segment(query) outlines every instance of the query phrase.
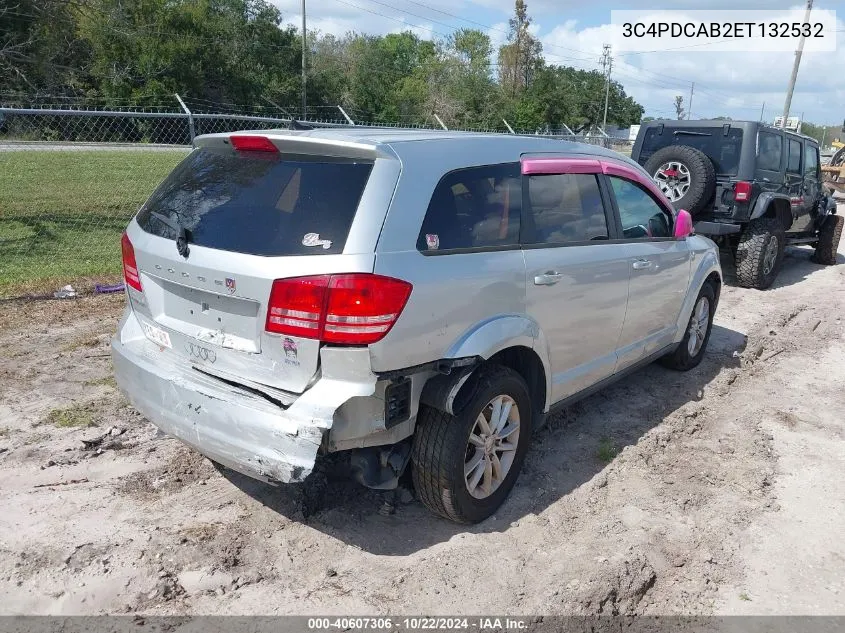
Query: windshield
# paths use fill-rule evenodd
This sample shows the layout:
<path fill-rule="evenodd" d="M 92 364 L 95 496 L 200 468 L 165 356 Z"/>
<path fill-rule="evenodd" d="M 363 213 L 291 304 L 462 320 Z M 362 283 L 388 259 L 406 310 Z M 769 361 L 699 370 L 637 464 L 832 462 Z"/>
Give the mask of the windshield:
<path fill-rule="evenodd" d="M 639 160 L 640 164 L 644 164 L 652 154 L 661 149 L 673 145 L 683 145 L 692 147 L 702 152 L 710 158 L 714 165 L 716 173 L 720 175 L 732 176 L 737 174 L 743 134 L 741 129 L 729 128 L 726 135 L 722 127 L 697 127 L 693 129 L 673 129 L 667 126 L 658 126 L 648 129 L 644 137 Z"/>
<path fill-rule="evenodd" d="M 221 250 L 268 256 L 330 254 L 341 253 L 362 194 L 372 168 L 372 162 L 329 157 L 235 151 L 228 148 L 215 149 L 201 148 L 191 153 L 158 188 L 138 214 L 137 221 L 145 231 L 175 241 L 184 229 L 189 243 Z"/>

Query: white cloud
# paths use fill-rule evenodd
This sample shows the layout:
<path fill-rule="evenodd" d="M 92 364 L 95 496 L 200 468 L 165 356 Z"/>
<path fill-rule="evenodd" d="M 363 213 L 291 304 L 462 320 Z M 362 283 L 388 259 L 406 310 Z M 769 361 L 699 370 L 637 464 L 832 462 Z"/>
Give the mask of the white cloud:
<path fill-rule="evenodd" d="M 507 42 L 507 38 L 508 22 L 501 22 L 493 25 L 487 30 L 487 34 L 490 38 L 494 53 L 503 45 Z"/>
<path fill-rule="evenodd" d="M 703 48 L 691 47 L 674 51 L 648 54 L 617 54 L 614 60 L 614 78 L 622 83 L 626 91 L 645 107 L 648 115 L 657 116 L 673 114 L 673 98 L 680 93 L 688 103 L 692 81 L 696 84 L 692 110 L 695 117 L 724 116 L 757 120 L 764 102 L 766 121 L 781 113 L 794 57 L 793 52 L 763 53 L 706 52 Z M 841 122 L 843 115 L 838 106 L 845 101 L 845 47 L 841 46 L 835 53 L 805 53 L 802 59 L 791 109 L 793 115 L 804 114 L 806 120 L 830 124 Z M 611 42 L 613 30 L 610 24 L 580 28 L 578 24 L 569 21 L 555 27 L 541 37 L 548 62 L 587 68 L 598 68 L 597 60 L 603 44 Z M 845 28 L 841 19 L 837 23 L 837 29 Z"/>

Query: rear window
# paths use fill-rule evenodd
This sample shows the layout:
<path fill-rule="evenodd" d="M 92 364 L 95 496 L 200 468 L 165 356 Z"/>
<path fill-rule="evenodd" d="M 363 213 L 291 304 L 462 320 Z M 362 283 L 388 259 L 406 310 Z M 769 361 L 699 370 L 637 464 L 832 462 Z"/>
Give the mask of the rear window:
<path fill-rule="evenodd" d="M 190 243 L 215 249 L 265 256 L 336 254 L 342 252 L 359 202 L 373 166 L 373 162 L 326 157 L 234 151 L 228 148 L 200 148 L 189 155 L 158 188 L 138 214 L 137 221 L 145 231 L 175 241 L 183 229 L 187 230 Z"/>
<path fill-rule="evenodd" d="M 660 134 L 661 126 L 648 128 L 644 137 L 639 160 L 643 165 L 653 153 L 659 150 L 672 145 L 683 145 L 692 147 L 701 151 L 712 160 L 717 174 L 724 175 L 737 175 L 743 133 L 741 129 L 729 128 L 726 135 L 722 127 L 707 127 L 684 130 L 664 126 Z"/>
<path fill-rule="evenodd" d="M 789 149 L 787 165 L 787 171 L 792 173 L 799 174 L 801 173 L 801 161 L 802 147 L 800 142 L 793 139 L 789 139 Z"/>

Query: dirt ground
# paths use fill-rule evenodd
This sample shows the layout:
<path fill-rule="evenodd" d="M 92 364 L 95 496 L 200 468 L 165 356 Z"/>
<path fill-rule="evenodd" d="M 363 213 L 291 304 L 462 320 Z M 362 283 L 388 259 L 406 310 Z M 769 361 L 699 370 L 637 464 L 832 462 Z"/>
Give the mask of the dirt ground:
<path fill-rule="evenodd" d="M 706 359 L 696 370 L 682 375 L 654 365 L 555 416 L 536 436 L 525 469 L 512 495 L 495 517 L 472 528 L 433 518 L 407 489 L 391 514 L 380 495 L 343 480 L 334 481 L 323 508 L 306 517 L 299 487 L 275 489 L 233 474 L 221 475 L 209 462 L 165 436 L 128 407 L 111 380 L 108 341 L 124 303 L 121 295 L 0 305 L 0 589 L 2 614 L 523 614 L 845 614 L 845 420 L 845 326 L 845 257 L 828 269 L 811 263 L 808 249 L 790 249 L 775 287 L 765 292 L 725 287 Z"/>

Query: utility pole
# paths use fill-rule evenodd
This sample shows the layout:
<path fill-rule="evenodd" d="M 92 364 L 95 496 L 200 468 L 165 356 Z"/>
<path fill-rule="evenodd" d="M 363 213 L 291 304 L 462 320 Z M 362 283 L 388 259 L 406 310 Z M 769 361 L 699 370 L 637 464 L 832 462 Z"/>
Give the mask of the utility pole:
<path fill-rule="evenodd" d="M 765 106 L 765 101 L 764 101 L 761 108 L 760 121 L 761 122 L 763 122 L 764 118 Z"/>
<path fill-rule="evenodd" d="M 694 91 L 694 82 L 692 82 L 691 85 L 690 95 L 689 102 L 687 109 L 687 120 L 692 120 L 692 107 Z"/>
<path fill-rule="evenodd" d="M 784 106 L 783 119 L 782 127 L 785 128 L 787 124 L 793 94 L 803 50 L 805 40 L 803 28 L 799 42 L 797 51 L 795 53 L 795 57 Z M 813 0 L 807 0 L 807 7 L 804 19 L 804 25 L 808 24 L 811 10 L 813 4 Z"/>
<path fill-rule="evenodd" d="M 826 125 L 823 129 L 823 133 L 820 145 L 821 150 L 822 149 L 824 148 L 824 144 L 826 137 Z"/>
<path fill-rule="evenodd" d="M 610 54 L 611 46 L 608 44 L 604 44 L 602 56 L 600 62 L 604 70 L 606 79 L 606 85 L 604 111 L 602 130 L 606 130 L 609 98 L 609 87 L 612 68 L 612 58 Z"/>
<path fill-rule="evenodd" d="M 302 0 L 301 4 L 302 14 L 302 49 L 301 72 L 302 89 L 301 93 L 302 109 L 302 119 L 307 120 L 306 108 L 307 100 L 307 93 L 306 89 L 307 83 L 306 65 L 307 45 L 306 16 L 306 0 Z"/>

